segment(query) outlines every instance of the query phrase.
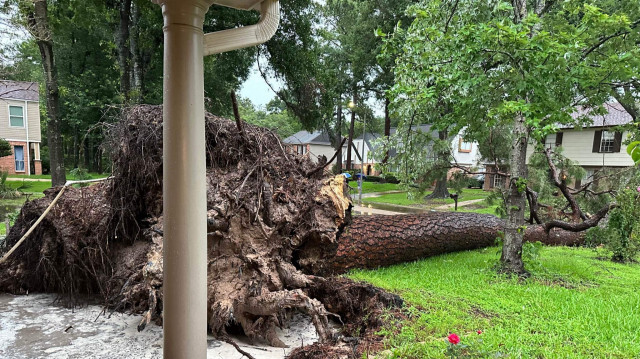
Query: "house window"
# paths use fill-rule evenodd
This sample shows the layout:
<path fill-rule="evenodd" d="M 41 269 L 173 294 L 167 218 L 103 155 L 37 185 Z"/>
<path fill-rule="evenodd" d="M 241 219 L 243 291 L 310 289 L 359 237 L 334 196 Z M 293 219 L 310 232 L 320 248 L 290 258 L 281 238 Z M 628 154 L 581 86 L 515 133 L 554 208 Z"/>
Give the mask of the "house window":
<path fill-rule="evenodd" d="M 24 108 L 21 106 L 9 106 L 9 111 L 10 127 L 24 127 Z"/>
<path fill-rule="evenodd" d="M 300 155 L 304 155 L 307 151 L 306 145 L 296 145 L 296 153 Z"/>
<path fill-rule="evenodd" d="M 467 153 L 471 152 L 472 147 L 472 143 L 470 142 L 465 142 L 463 138 L 461 136 L 459 139 L 459 147 L 458 151 Z"/>
<path fill-rule="evenodd" d="M 493 186 L 494 188 L 498 188 L 503 186 L 503 177 L 499 175 L 495 174 L 494 173 L 493 180 Z"/>
<path fill-rule="evenodd" d="M 602 152 L 609 153 L 614 152 L 615 136 L 615 132 L 611 131 L 602 131 L 602 135 L 600 143 L 600 151 L 598 152 Z"/>
<path fill-rule="evenodd" d="M 24 172 L 25 170 L 24 155 L 24 147 L 22 146 L 14 146 L 14 148 L 15 168 L 16 172 Z"/>

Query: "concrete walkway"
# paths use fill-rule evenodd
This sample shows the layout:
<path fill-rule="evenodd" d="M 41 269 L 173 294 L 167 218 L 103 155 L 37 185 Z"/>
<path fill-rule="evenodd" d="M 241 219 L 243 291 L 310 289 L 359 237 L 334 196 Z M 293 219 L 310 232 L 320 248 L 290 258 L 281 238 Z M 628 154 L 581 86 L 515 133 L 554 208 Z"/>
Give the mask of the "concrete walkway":
<path fill-rule="evenodd" d="M 51 179 L 30 178 L 16 177 L 7 177 L 7 181 L 17 181 L 36 182 L 51 182 Z"/>
<path fill-rule="evenodd" d="M 56 295 L 39 294 L 24 296 L 0 295 L 0 358 L 5 359 L 145 359 L 162 358 L 163 334 L 162 328 L 152 323 L 143 332 L 137 332 L 136 328 L 141 316 L 103 312 L 103 307 L 94 305 L 73 309 L 67 309 L 55 303 Z M 283 359 L 294 349 L 302 345 L 307 345 L 317 341 L 317 335 L 309 317 L 299 314 L 294 314 L 289 327 L 282 330 L 276 329 L 280 338 L 289 348 L 271 348 L 260 341 L 250 345 L 246 337 L 234 337 L 240 347 L 257 358 L 266 359 Z M 207 359 L 240 359 L 245 357 L 229 344 L 217 340 L 210 336 L 208 340 Z"/>
<path fill-rule="evenodd" d="M 481 202 L 485 200 L 484 198 L 480 198 L 482 199 L 478 199 L 465 201 L 458 202 L 458 207 L 461 207 Z M 434 208 L 436 210 L 446 210 L 450 209 L 455 208 L 455 203 L 450 203 L 452 204 L 448 204 Z"/>
<path fill-rule="evenodd" d="M 355 212 L 358 214 L 363 215 L 393 215 L 402 214 L 404 213 L 378 209 L 373 208 L 369 208 L 364 206 L 365 205 L 361 206 L 354 205 L 353 210 Z"/>

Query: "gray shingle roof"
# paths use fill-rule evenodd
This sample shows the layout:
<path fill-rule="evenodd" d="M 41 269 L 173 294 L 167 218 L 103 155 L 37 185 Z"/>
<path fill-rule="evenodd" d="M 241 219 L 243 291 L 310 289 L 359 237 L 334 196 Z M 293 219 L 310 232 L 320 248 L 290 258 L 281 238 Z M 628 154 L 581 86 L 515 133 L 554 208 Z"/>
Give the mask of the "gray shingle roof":
<path fill-rule="evenodd" d="M 283 140 L 284 143 L 289 144 L 312 144 L 327 145 L 331 145 L 330 137 L 326 131 L 317 130 L 313 132 L 304 131 L 300 131 L 291 136 L 290 136 Z"/>
<path fill-rule="evenodd" d="M 604 127 L 624 125 L 630 123 L 634 120 L 618 102 L 609 102 L 604 105 L 604 108 L 609 112 L 603 115 L 594 115 L 590 114 L 590 109 L 584 108 L 580 108 L 570 116 L 574 119 L 579 119 L 583 117 L 588 117 L 589 121 L 585 127 Z M 573 128 L 573 125 L 561 125 L 560 128 Z"/>
<path fill-rule="evenodd" d="M 0 98 L 9 99 L 24 100 L 35 101 L 39 101 L 39 87 L 38 83 L 34 82 L 23 82 L 4 80 L 0 80 Z"/>

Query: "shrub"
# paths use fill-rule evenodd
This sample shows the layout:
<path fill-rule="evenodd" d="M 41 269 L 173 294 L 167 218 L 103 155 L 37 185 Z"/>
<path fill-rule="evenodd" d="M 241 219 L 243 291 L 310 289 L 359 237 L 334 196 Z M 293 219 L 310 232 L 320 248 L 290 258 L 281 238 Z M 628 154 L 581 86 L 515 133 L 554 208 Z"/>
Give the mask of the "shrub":
<path fill-rule="evenodd" d="M 640 218 L 637 217 L 640 212 L 640 190 L 623 189 L 616 197 L 617 207 L 610 211 L 608 221 L 604 226 L 593 228 L 587 232 L 587 242 L 592 246 L 600 248 L 604 248 L 611 253 L 611 260 L 618 262 L 626 262 L 633 261 L 640 250 Z"/>
<path fill-rule="evenodd" d="M 386 172 L 388 173 L 383 174 L 384 181 L 388 183 L 396 184 L 400 183 L 395 172 Z"/>

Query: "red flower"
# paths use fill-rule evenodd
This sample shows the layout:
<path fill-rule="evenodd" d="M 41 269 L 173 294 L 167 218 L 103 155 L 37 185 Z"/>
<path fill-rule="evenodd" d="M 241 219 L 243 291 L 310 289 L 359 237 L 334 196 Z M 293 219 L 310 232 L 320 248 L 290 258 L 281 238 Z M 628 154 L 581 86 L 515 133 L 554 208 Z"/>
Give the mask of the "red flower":
<path fill-rule="evenodd" d="M 482 332 L 483 331 L 479 330 L 477 332 L 478 335 L 482 334 Z"/>
<path fill-rule="evenodd" d="M 454 333 L 450 334 L 447 338 L 449 342 L 455 345 L 457 345 L 460 341 L 460 340 L 459 336 Z"/>

